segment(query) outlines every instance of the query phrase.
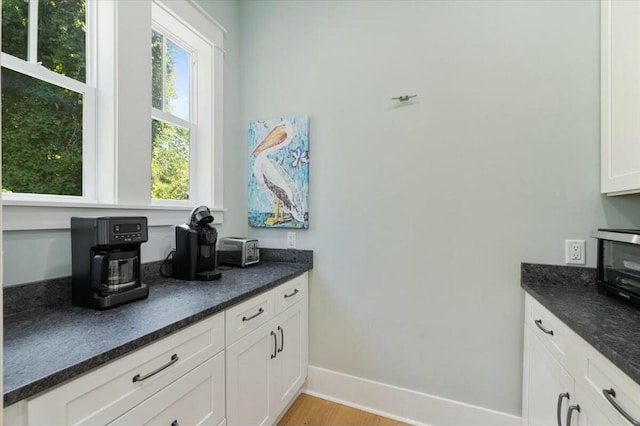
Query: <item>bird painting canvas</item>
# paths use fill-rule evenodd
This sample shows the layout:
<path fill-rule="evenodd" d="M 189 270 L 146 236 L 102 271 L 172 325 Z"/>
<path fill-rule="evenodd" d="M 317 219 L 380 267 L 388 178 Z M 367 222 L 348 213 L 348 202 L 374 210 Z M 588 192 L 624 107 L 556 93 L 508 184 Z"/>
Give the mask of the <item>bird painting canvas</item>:
<path fill-rule="evenodd" d="M 249 153 L 248 204 L 248 220 L 250 226 L 259 227 L 308 228 L 309 151 L 309 116 L 292 116 L 269 120 L 250 122 L 248 133 Z"/>

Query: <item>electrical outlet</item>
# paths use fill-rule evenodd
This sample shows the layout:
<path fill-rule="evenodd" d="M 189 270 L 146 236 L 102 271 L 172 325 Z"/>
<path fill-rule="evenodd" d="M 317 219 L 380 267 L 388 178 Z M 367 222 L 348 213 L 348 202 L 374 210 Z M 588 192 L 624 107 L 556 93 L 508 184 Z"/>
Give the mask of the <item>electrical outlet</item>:
<path fill-rule="evenodd" d="M 287 249 L 295 249 L 296 247 L 296 232 L 287 232 L 287 240 L 286 245 Z"/>
<path fill-rule="evenodd" d="M 585 240 L 565 240 L 565 264 L 578 264 L 582 265 L 586 264 Z"/>

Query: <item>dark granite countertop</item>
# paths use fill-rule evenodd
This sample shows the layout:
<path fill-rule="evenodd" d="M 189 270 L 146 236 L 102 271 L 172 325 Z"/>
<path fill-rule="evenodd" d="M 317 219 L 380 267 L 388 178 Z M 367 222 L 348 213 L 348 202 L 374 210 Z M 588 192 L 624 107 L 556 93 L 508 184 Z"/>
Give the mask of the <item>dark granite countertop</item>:
<path fill-rule="evenodd" d="M 640 306 L 633 305 L 624 300 L 600 294 L 597 290 L 595 269 L 589 268 L 542 265 L 522 263 L 521 287 L 539 302 L 638 384 L 640 384 Z"/>
<path fill-rule="evenodd" d="M 50 388 L 223 310 L 243 300 L 274 287 L 312 269 L 311 251 L 296 251 L 305 259 L 273 259 L 300 263 L 290 263 L 265 261 L 249 267 L 223 271 L 222 279 L 209 282 L 193 282 L 162 278 L 149 284 L 150 292 L 149 298 L 104 311 L 97 311 L 64 303 L 36 308 L 6 316 L 4 320 L 4 344 L 3 363 L 5 407 Z"/>

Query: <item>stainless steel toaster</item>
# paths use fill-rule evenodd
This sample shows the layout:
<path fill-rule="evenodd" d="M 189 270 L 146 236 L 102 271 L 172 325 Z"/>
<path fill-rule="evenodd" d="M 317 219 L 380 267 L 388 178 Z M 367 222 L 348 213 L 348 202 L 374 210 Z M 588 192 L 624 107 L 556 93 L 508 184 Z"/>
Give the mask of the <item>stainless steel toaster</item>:
<path fill-rule="evenodd" d="M 254 264 L 259 262 L 259 255 L 258 240 L 256 239 L 241 237 L 224 237 L 219 239 L 218 250 L 218 263 L 220 264 L 238 266 L 243 267 Z"/>

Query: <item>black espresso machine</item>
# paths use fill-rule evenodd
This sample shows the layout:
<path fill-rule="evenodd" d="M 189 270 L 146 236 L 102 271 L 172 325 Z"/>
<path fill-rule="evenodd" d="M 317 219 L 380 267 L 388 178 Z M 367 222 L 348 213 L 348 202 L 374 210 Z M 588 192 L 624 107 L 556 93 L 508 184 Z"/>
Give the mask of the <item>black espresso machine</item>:
<path fill-rule="evenodd" d="M 141 265 L 140 254 L 141 244 L 148 240 L 147 217 L 112 217 L 71 217 L 72 274 L 72 299 L 74 304 L 95 309 L 109 309 L 136 300 L 148 297 L 149 288 L 140 279 Z"/>

